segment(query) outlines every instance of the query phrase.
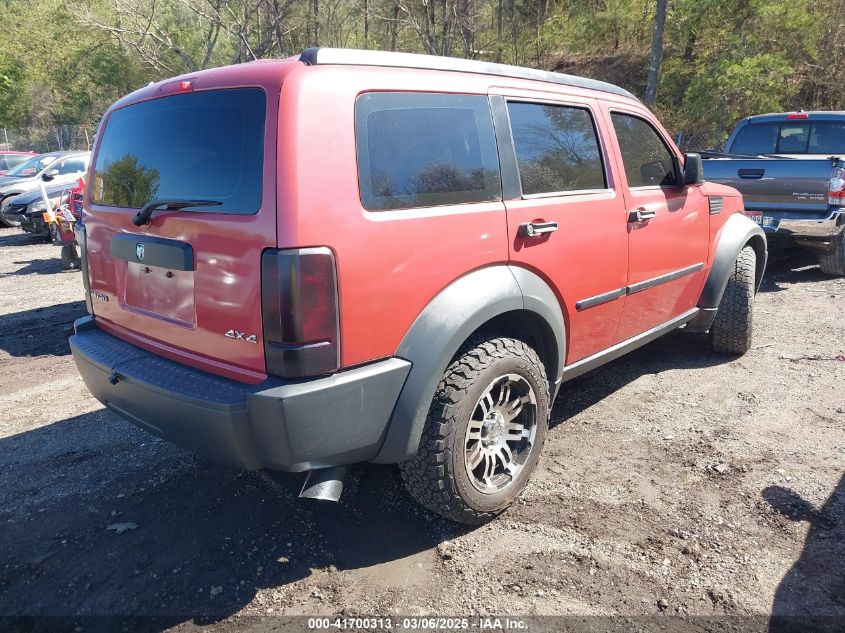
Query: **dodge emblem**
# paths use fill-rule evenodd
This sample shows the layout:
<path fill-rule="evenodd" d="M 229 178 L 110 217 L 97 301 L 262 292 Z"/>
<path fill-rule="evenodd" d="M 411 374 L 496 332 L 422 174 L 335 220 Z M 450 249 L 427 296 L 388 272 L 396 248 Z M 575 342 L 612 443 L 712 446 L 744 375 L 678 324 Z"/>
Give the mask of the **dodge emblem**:
<path fill-rule="evenodd" d="M 145 252 L 145 248 L 143 243 L 137 243 L 136 246 L 136 257 L 138 261 L 142 261 L 144 258 Z"/>

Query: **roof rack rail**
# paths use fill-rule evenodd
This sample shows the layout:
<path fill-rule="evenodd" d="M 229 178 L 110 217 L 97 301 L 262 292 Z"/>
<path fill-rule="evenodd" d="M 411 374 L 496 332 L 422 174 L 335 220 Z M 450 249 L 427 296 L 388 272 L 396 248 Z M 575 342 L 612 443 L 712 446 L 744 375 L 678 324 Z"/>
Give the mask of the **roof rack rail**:
<path fill-rule="evenodd" d="M 615 85 L 597 80 L 565 74 L 496 63 L 430 55 L 369 50 L 332 48 L 309 48 L 301 53 L 299 60 L 308 65 L 354 65 L 428 69 L 472 73 L 541 81 L 576 87 L 596 90 L 636 99 L 638 98 L 628 91 Z"/>

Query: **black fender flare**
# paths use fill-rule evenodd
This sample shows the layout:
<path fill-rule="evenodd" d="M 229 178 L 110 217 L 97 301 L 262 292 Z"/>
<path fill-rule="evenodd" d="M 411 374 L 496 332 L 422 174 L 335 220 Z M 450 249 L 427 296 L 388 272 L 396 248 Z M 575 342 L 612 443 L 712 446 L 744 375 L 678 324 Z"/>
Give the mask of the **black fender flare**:
<path fill-rule="evenodd" d="M 430 301 L 416 319 L 398 347 L 396 356 L 412 362 L 412 366 L 393 411 L 380 452 L 373 461 L 379 463 L 399 463 L 415 455 L 436 388 L 444 372 L 458 350 L 473 333 L 497 316 L 516 311 L 529 311 L 543 320 L 553 334 L 556 346 L 555 354 L 556 376 L 549 376 L 552 394 L 559 383 L 565 357 L 566 334 L 564 318 L 558 299 L 547 283 L 534 273 L 522 268 L 502 264 L 479 269 L 452 282 Z"/>
<path fill-rule="evenodd" d="M 764 273 L 768 255 L 766 237 L 760 226 L 741 213 L 734 213 L 726 222 L 718 234 L 718 242 L 708 276 L 704 285 L 697 305 L 700 311 L 692 321 L 686 326 L 686 330 L 692 332 L 703 332 L 708 330 L 713 320 L 740 251 L 749 244 L 754 248 L 757 259 L 755 287 L 759 289 Z"/>

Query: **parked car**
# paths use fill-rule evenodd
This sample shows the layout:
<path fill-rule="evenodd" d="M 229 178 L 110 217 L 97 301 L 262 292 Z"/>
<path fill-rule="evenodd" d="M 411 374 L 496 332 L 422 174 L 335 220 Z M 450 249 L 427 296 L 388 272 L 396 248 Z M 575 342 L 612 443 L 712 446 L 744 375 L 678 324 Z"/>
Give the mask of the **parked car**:
<path fill-rule="evenodd" d="M 41 183 L 53 185 L 66 185 L 76 183 L 80 177 L 84 177 L 87 171 L 91 152 L 53 152 L 36 156 L 12 169 L 4 176 L 0 177 L 0 223 L 10 226 L 17 226 L 20 219 L 13 217 L 8 217 L 2 213 L 3 201 L 7 198 L 18 195 L 39 190 Z"/>
<path fill-rule="evenodd" d="M 38 190 L 5 198 L 0 205 L 0 215 L 9 225 L 18 226 L 25 231 L 35 236 L 50 238 L 49 228 L 42 218 L 43 214 L 47 209 L 40 188 Z M 52 206 L 58 206 L 68 194 L 74 184 L 63 184 L 58 186 L 52 185 L 45 188 Z"/>
<path fill-rule="evenodd" d="M 4 175 L 10 170 L 34 156 L 36 156 L 34 152 L 5 150 L 0 152 L 0 176 Z"/>
<path fill-rule="evenodd" d="M 740 354 L 750 348 L 753 300 L 767 260 L 766 238 L 760 227 L 742 214 L 742 199 L 735 189 L 702 181 L 699 155 L 681 155 L 653 114 L 629 92 L 604 82 L 514 67 L 430 56 L 313 48 L 296 58 L 208 70 L 145 87 L 113 104 L 102 121 L 78 233 L 89 316 L 77 321 L 70 342 L 79 371 L 93 395 L 118 414 L 164 438 L 236 468 L 309 471 L 302 496 L 338 499 L 345 466 L 359 462 L 398 463 L 413 497 L 432 510 L 465 524 L 482 522 L 509 506 L 534 471 L 547 430 L 551 406 L 561 384 L 679 327 L 711 334 L 716 351 Z"/>
<path fill-rule="evenodd" d="M 746 214 L 760 224 L 771 238 L 788 240 L 791 244 L 811 248 L 817 252 L 820 265 L 825 274 L 845 276 L 845 112 L 805 112 L 801 111 L 753 116 L 743 119 L 732 132 L 726 144 L 724 153 L 704 153 L 704 173 L 707 180 L 733 186 L 743 194 Z"/>

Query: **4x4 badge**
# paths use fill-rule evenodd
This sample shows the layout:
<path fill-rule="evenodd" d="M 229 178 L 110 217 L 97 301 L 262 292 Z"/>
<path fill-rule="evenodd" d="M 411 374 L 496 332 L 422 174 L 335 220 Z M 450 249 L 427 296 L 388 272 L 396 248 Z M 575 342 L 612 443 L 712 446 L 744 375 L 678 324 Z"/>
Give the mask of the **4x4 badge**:
<path fill-rule="evenodd" d="M 143 243 L 137 243 L 136 246 L 136 257 L 138 261 L 142 261 L 144 258 L 145 252 L 145 248 Z"/>
<path fill-rule="evenodd" d="M 225 336 L 237 340 L 242 340 L 250 343 L 257 344 L 257 336 L 258 335 L 254 334 L 247 336 L 242 332 L 235 330 L 230 330 L 225 333 Z"/>

